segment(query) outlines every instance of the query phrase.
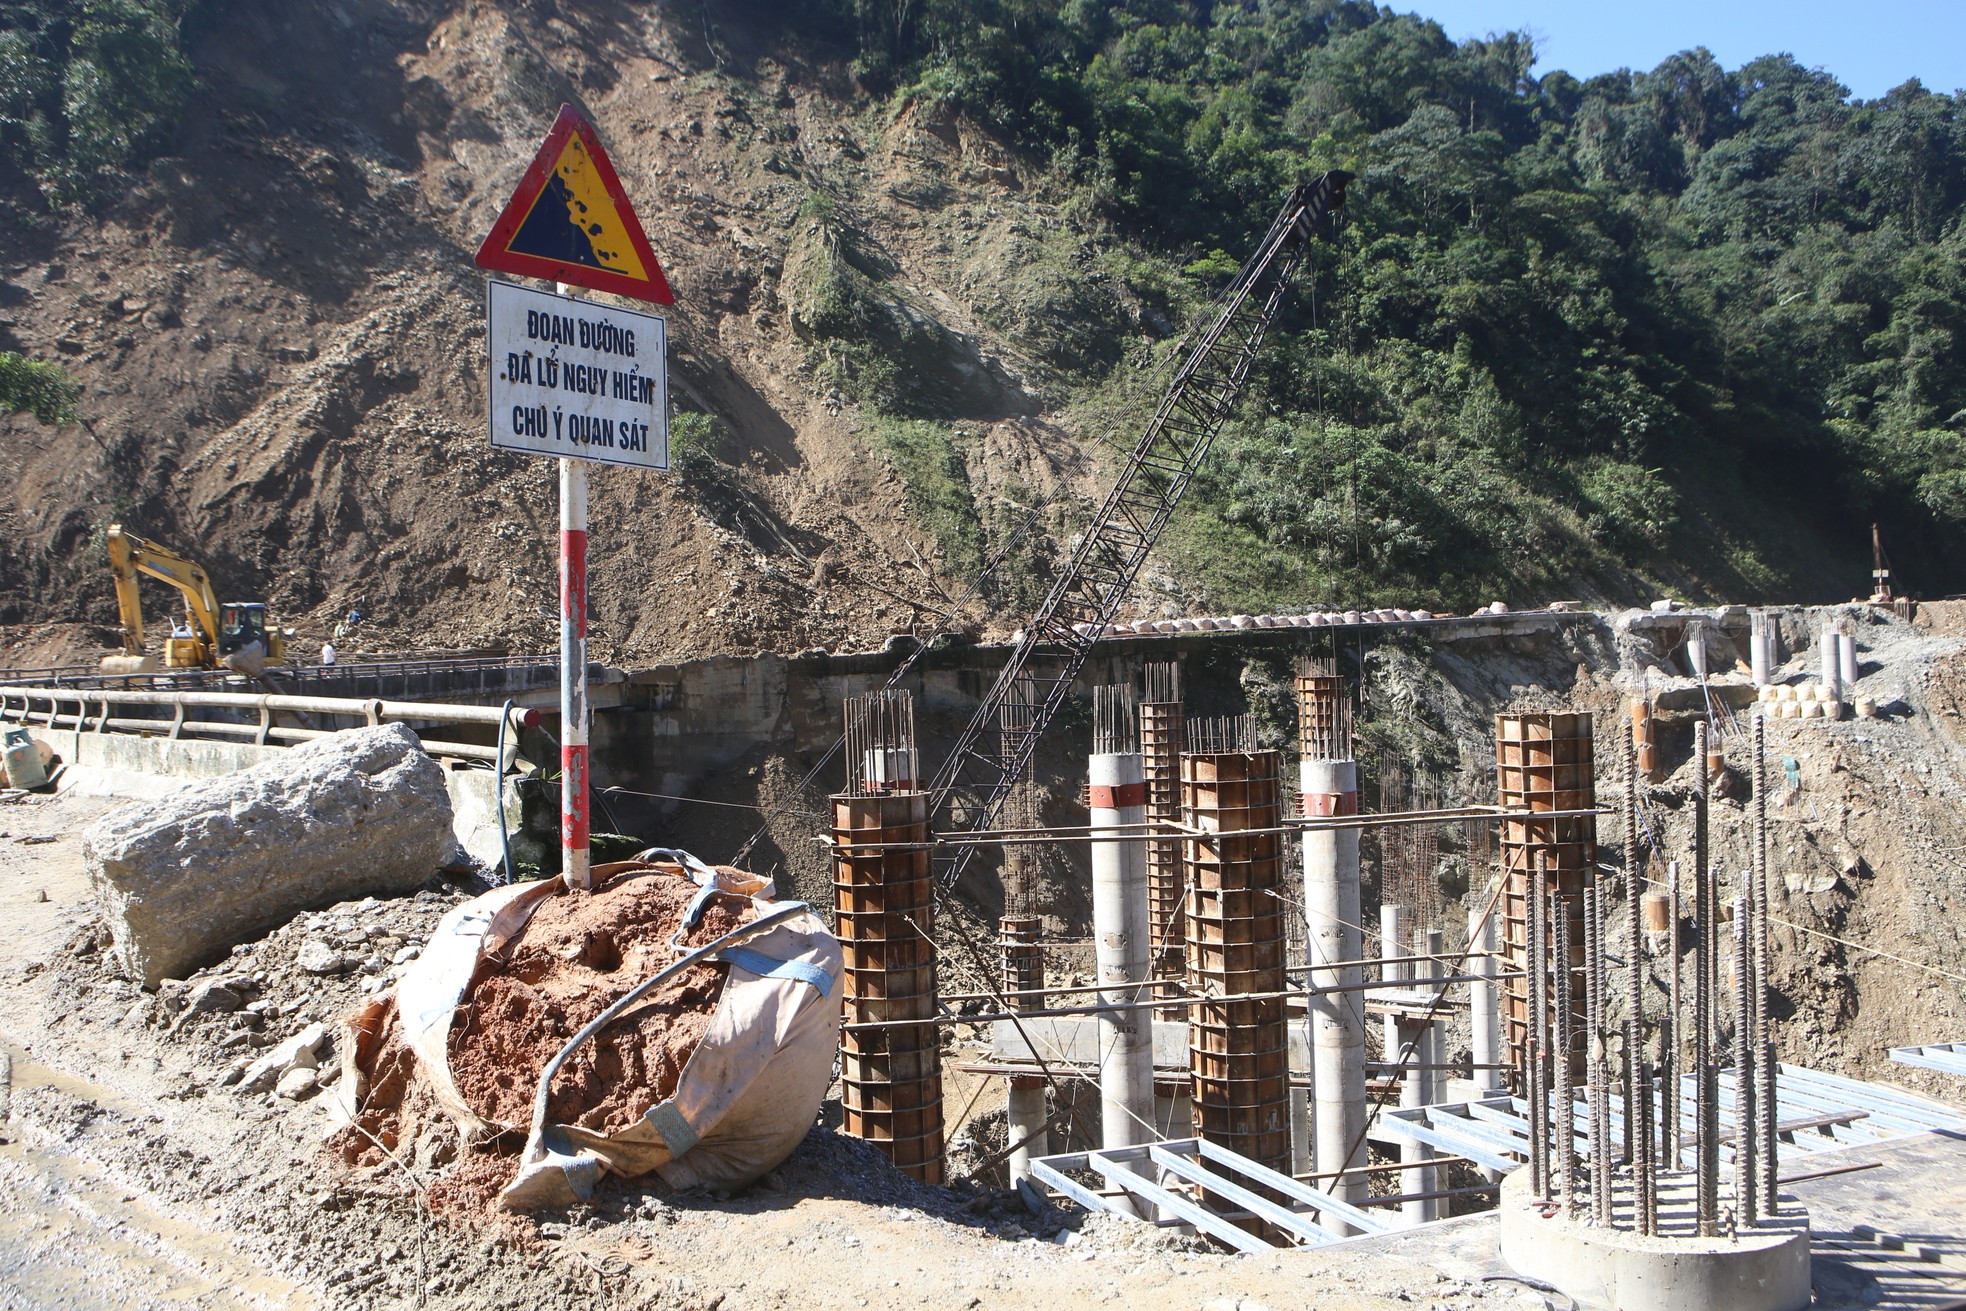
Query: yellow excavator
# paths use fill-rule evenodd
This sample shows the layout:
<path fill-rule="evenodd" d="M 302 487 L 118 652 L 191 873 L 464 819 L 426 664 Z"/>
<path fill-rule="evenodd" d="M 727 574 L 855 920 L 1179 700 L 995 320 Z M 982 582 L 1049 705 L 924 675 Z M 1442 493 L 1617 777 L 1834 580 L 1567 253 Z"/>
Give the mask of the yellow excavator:
<path fill-rule="evenodd" d="M 172 585 L 184 596 L 185 618 L 165 644 L 163 666 L 174 669 L 228 669 L 255 676 L 268 664 L 284 664 L 290 631 L 269 625 L 264 602 L 219 603 L 206 571 L 191 560 L 125 530 L 120 524 L 109 527 L 106 545 L 119 608 L 126 655 L 105 657 L 101 663 L 104 673 L 147 673 L 159 668 L 156 657 L 147 653 L 138 586 L 138 575 L 147 575 Z"/>

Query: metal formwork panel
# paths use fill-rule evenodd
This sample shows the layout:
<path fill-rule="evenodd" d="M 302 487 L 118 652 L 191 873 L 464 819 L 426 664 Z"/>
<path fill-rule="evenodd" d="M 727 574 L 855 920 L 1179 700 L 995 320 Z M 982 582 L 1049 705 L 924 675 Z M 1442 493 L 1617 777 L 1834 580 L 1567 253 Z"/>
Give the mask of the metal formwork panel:
<path fill-rule="evenodd" d="M 943 1181 L 943 1133 L 939 1034 L 935 1023 L 937 984 L 933 938 L 933 876 L 927 841 L 927 794 L 919 791 L 833 797 L 835 852 L 834 881 L 837 930 L 844 958 L 844 1026 L 841 1038 L 843 1128 L 847 1133 L 877 1144 L 904 1173 L 929 1184 Z"/>
<path fill-rule="evenodd" d="M 1509 1062 L 1521 1069 L 1529 1016 L 1528 984 L 1523 975 L 1529 964 L 1528 917 L 1534 869 L 1539 856 L 1545 861 L 1552 895 L 1569 921 L 1572 965 L 1580 971 L 1584 961 L 1584 890 L 1596 860 L 1596 819 L 1589 812 L 1595 808 L 1593 721 L 1588 713 L 1521 713 L 1496 716 L 1497 803 L 1506 810 L 1549 813 L 1552 819 L 1512 814 L 1500 822 L 1499 851 L 1502 867 L 1502 947 L 1509 973 L 1503 987 L 1504 1019 Z M 1571 1002 L 1580 1035 L 1583 1029 L 1583 979 L 1579 972 L 1572 975 Z"/>
<path fill-rule="evenodd" d="M 1186 872 L 1187 978 L 1191 992 L 1216 999 L 1190 1006 L 1190 1064 L 1194 1120 L 1200 1136 L 1269 1168 L 1290 1168 L 1288 1033 L 1283 920 L 1279 756 L 1274 750 L 1188 754 L 1181 759 L 1182 819 L 1210 836 L 1183 839 L 1183 860 Z"/>
<path fill-rule="evenodd" d="M 1181 841 L 1177 838 L 1157 838 L 1146 843 L 1146 855 L 1150 924 L 1150 972 L 1154 979 L 1178 982 L 1184 977 L 1186 936 Z M 1180 760 L 1184 750 L 1185 712 L 1182 701 L 1143 701 L 1138 708 L 1143 771 L 1147 787 L 1146 817 L 1149 822 L 1180 820 Z"/>

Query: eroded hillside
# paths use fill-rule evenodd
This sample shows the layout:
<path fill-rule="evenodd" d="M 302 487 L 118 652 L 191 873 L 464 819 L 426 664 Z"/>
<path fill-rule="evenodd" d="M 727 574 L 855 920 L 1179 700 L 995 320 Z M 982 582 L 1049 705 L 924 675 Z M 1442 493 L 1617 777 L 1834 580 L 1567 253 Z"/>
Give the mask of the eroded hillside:
<path fill-rule="evenodd" d="M 819 70 L 671 7 L 588 3 L 555 10 L 364 0 L 335 6 L 252 9 L 190 50 L 208 95 L 187 120 L 185 143 L 97 218 L 9 211 L 0 346 L 61 361 L 83 387 L 84 424 L 45 429 L 25 414 L 0 421 L 0 559 L 8 665 L 88 657 L 110 639 L 115 612 L 99 541 L 112 520 L 199 557 L 226 595 L 262 596 L 306 634 L 360 607 L 364 644 L 380 649 L 548 646 L 554 639 L 556 498 L 551 462 L 492 453 L 484 436 L 483 276 L 470 259 L 562 98 L 592 114 L 679 296 L 672 318 L 671 386 L 677 409 L 715 416 L 711 451 L 681 475 L 605 470 L 594 479 L 593 619 L 597 652 L 614 659 L 878 644 L 947 608 L 996 534 L 1085 464 L 1053 421 L 1050 353 L 1118 351 L 1167 325 L 1128 293 L 1007 280 L 1005 246 L 1037 242 L 1073 251 L 1082 239 L 1016 162 L 974 129 L 921 112 L 864 113 Z M 847 404 L 813 321 L 841 305 L 881 313 L 909 370 L 892 385 L 934 389 L 911 412 L 936 414 L 962 437 L 954 448 L 914 442 L 910 424 Z M 934 531 L 937 491 L 973 499 L 977 531 Z M 1061 296 L 1108 302 L 1068 332 L 1047 316 Z M 968 608 L 979 630 L 1022 600 L 1013 587 Z M 154 617 L 172 603 L 163 590 L 146 596 Z"/>

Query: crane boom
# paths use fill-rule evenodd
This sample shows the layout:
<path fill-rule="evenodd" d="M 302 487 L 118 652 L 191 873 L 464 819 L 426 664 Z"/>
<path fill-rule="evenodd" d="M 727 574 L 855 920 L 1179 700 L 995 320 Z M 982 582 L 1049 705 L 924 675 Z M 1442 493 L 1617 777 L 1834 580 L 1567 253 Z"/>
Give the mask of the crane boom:
<path fill-rule="evenodd" d="M 933 814 L 948 808 L 951 827 L 987 828 L 995 824 L 1014 781 L 1028 767 L 1037 741 L 1065 699 L 1102 628 L 1111 622 L 1244 388 L 1255 359 L 1319 223 L 1342 205 L 1351 174 L 1334 170 L 1294 189 L 1263 241 L 1219 300 L 1219 311 L 1193 341 L 1162 400 L 1049 593 L 1020 633 L 1003 668 L 931 784 Z M 1000 712 L 1019 678 L 1031 679 L 1033 713 L 1006 719 Z M 975 847 L 965 847 L 943 878 L 953 885 Z M 1038 676 L 1030 667 L 1041 652 L 1057 655 L 1055 667 Z M 966 803 L 963 815 L 953 811 L 958 797 Z"/>

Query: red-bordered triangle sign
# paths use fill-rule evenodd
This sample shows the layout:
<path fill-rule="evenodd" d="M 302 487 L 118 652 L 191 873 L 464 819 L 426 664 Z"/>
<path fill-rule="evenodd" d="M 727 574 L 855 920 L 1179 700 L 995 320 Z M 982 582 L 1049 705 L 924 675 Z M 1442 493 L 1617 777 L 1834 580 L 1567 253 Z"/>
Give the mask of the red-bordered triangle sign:
<path fill-rule="evenodd" d="M 674 304 L 674 295 L 592 125 L 570 105 L 563 105 L 539 152 L 478 251 L 475 262 L 486 269 L 551 280 L 666 305 Z"/>

